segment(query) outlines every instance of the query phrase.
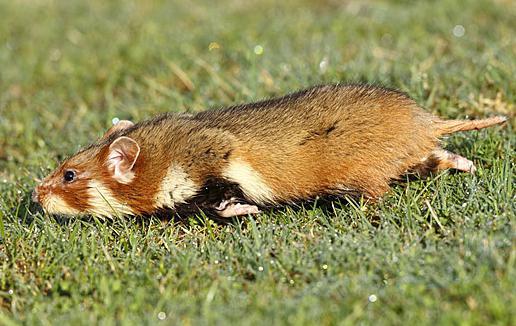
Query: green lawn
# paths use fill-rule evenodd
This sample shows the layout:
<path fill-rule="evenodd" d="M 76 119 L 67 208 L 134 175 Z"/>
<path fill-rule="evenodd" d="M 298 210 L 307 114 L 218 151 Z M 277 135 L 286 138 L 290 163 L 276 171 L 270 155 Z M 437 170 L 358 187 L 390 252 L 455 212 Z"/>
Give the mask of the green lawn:
<path fill-rule="evenodd" d="M 511 0 L 377 1 L 277 1 L 168 2 L 0 0 L 0 325 L 33 324 L 233 324 L 456 325 L 514 325 L 516 308 L 516 200 L 515 191 L 516 5 Z M 130 218 L 107 221 L 72 218 L 64 221 L 40 213 L 29 201 L 34 184 L 62 159 L 102 134 L 115 117 L 137 121 L 165 111 L 194 111 L 264 98 L 317 84 L 343 81 L 363 81 L 379 83 L 404 90 L 430 111 L 449 118 L 482 117 L 501 113 L 512 118 L 506 127 L 458 134 L 445 139 L 446 146 L 475 161 L 479 171 L 475 176 L 445 172 L 427 179 L 397 184 L 379 205 L 371 205 L 343 200 L 329 210 L 311 206 L 298 210 L 286 209 L 220 225 L 200 216 L 178 221 Z"/>

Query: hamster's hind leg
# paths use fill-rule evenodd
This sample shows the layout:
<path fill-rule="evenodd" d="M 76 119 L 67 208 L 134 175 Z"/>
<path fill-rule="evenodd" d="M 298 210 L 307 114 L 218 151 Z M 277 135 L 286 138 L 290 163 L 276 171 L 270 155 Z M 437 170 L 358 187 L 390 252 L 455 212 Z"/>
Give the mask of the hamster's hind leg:
<path fill-rule="evenodd" d="M 476 171 L 476 167 L 474 166 L 473 162 L 466 158 L 459 155 L 440 148 L 434 150 L 432 154 L 440 161 L 437 167 L 438 170 L 448 169 L 449 168 L 454 169 L 465 172 L 472 173 L 472 174 Z"/>
<path fill-rule="evenodd" d="M 441 148 L 436 148 L 438 149 L 433 150 L 430 156 L 424 160 L 421 164 L 419 164 L 412 169 L 412 171 L 424 176 L 431 172 L 434 172 L 447 169 L 454 169 L 465 172 L 471 173 L 475 173 L 476 169 L 472 161 L 464 157 Z"/>

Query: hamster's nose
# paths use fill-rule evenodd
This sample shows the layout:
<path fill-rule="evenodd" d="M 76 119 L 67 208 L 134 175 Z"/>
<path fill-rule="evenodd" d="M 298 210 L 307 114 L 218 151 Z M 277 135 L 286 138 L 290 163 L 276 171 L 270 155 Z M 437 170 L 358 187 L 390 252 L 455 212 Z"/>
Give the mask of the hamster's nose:
<path fill-rule="evenodd" d="M 39 204 L 39 198 L 37 190 L 37 187 L 32 193 L 32 201 Z"/>

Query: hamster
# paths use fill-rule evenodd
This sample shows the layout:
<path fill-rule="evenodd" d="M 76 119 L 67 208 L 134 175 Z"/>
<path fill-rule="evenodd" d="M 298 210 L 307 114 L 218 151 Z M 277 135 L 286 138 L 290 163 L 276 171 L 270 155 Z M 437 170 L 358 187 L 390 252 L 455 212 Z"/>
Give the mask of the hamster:
<path fill-rule="evenodd" d="M 267 207 L 313 199 L 319 196 L 359 195 L 373 201 L 382 197 L 389 189 L 389 183 L 408 173 L 424 174 L 450 168 L 472 173 L 476 170 L 472 161 L 440 148 L 439 137 L 459 131 L 485 128 L 505 122 L 507 118 L 498 116 L 480 120 L 443 120 L 423 110 L 407 95 L 399 91 L 374 86 L 353 84 L 318 86 L 273 99 L 192 114 L 167 113 L 136 124 L 124 120 L 111 127 L 101 139 L 67 159 L 35 188 L 32 198 L 49 214 L 79 215 L 88 214 L 105 217 L 124 215 L 149 215 L 163 210 L 179 212 L 198 209 L 225 217 L 254 214 Z"/>

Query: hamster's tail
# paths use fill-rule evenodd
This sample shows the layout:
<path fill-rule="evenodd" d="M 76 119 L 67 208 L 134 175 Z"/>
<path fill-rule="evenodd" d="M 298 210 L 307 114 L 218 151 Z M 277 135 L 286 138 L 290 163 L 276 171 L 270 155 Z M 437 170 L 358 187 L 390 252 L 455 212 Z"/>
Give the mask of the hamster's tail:
<path fill-rule="evenodd" d="M 502 124 L 507 121 L 507 117 L 501 116 L 497 116 L 489 118 L 476 120 L 442 120 L 438 119 L 434 120 L 433 128 L 435 136 L 439 136 L 453 133 L 461 131 L 473 130 L 477 130 L 485 128 L 495 125 Z"/>

